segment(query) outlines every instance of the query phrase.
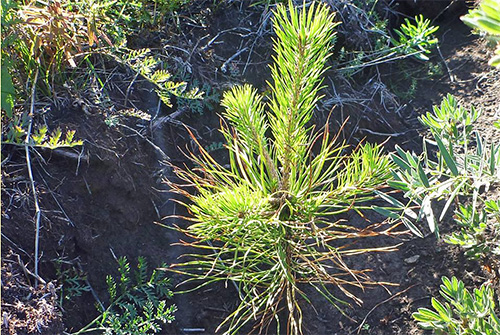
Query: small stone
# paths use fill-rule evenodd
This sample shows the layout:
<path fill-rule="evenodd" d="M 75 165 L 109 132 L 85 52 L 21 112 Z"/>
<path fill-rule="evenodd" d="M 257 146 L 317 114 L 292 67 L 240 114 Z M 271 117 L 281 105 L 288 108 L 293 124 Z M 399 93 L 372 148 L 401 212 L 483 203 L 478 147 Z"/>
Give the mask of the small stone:
<path fill-rule="evenodd" d="M 421 255 L 416 255 L 412 256 L 408 258 L 404 259 L 404 262 L 410 264 L 414 264 L 419 260 L 420 256 Z"/>

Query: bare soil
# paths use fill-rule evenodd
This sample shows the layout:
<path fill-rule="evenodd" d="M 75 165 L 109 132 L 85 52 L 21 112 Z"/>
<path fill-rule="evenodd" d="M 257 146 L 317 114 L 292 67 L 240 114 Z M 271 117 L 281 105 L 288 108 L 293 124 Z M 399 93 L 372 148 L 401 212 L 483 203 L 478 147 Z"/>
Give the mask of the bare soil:
<path fill-rule="evenodd" d="M 48 124 L 76 130 L 77 137 L 85 140 L 82 150 L 34 150 L 32 154 L 34 179 L 42 211 L 40 243 L 40 277 L 46 282 L 35 285 L 35 277 L 24 269 L 34 269 L 34 203 L 23 149 L 2 145 L 2 259 L 2 332 L 9 334 L 58 334 L 77 331 L 96 316 L 96 297 L 106 303 L 105 275 L 116 274 L 117 264 L 113 255 L 126 256 L 132 261 L 143 255 L 153 267 L 173 263 L 186 250 L 174 244 L 182 238 L 181 234 L 164 226 L 186 226 L 186 222 L 172 216 L 185 214 L 183 208 L 174 202 L 162 178 L 173 178 L 158 146 L 173 164 L 188 164 L 181 150 L 196 150 L 183 124 L 195 132 L 204 146 L 220 142 L 218 109 L 205 107 L 203 114 L 192 113 L 187 106 L 174 122 L 163 123 L 155 130 L 149 122 L 117 111 L 133 107 L 151 114 L 158 104 L 158 99 L 145 81 L 137 80 L 126 99 L 124 94 L 133 76 L 127 69 L 113 68 L 103 60 L 102 70 L 115 73 L 109 88 L 116 109 L 82 103 L 71 91 L 58 106 L 52 106 L 44 116 Z M 491 51 L 486 42 L 471 35 L 469 29 L 456 19 L 443 18 L 439 35 L 441 56 L 435 52 L 432 60 L 442 71 L 434 76 L 425 72 L 425 65 L 409 59 L 402 68 L 395 65 L 380 67 L 379 81 L 402 92 L 408 91 L 410 83 L 400 73 L 412 68 L 419 69 L 418 85 L 412 97 L 391 96 L 400 109 L 386 108 L 383 97 L 371 101 L 369 106 L 353 103 L 325 105 L 318 113 L 318 124 L 333 109 L 333 129 L 350 115 L 343 137 L 354 145 L 363 139 L 381 142 L 388 138 L 387 149 L 391 151 L 395 144 L 418 152 L 424 132 L 416 117 L 429 110 L 449 92 L 467 107 L 473 105 L 483 110 L 480 122 L 481 133 L 492 142 L 500 142 L 500 133 L 491 126 L 500 113 L 500 71 L 491 69 L 487 64 Z M 364 303 L 346 310 L 349 319 L 319 297 L 314 300 L 314 307 L 305 307 L 304 334 L 402 334 L 417 335 L 428 334 L 417 327 L 410 315 L 420 307 L 430 306 L 430 297 L 437 294 L 442 276 L 458 276 L 472 287 L 492 276 L 477 263 L 465 259 L 458 249 L 445 244 L 430 233 L 425 239 L 405 235 L 389 242 L 401 244 L 397 253 L 365 255 L 356 260 L 358 267 L 371 267 L 373 280 L 397 284 L 368 288 L 357 293 Z M 138 45 L 150 47 L 163 43 L 162 47 L 175 46 L 168 56 L 178 61 L 176 68 L 220 90 L 244 80 L 265 88 L 271 51 L 270 34 L 258 33 L 262 15 L 246 4 L 233 3 L 221 8 L 191 6 L 189 15 L 202 17 L 205 23 L 202 27 L 182 18 L 180 33 L 175 40 L 138 38 Z M 191 293 L 175 295 L 172 302 L 178 306 L 175 323 L 165 326 L 163 334 L 214 334 L 217 326 L 238 302 L 235 287 L 216 285 Z M 74 270 L 82 278 L 86 278 L 92 289 L 68 300 L 63 296 L 68 284 L 61 275 Z M 104 121 L 115 114 L 123 126 L 108 126 Z M 359 86 L 371 84 L 368 75 L 357 78 Z M 165 116 L 176 110 L 162 105 L 160 115 Z M 450 232 L 449 221 L 442 222 L 442 233 Z M 172 284 L 176 285 L 184 279 L 172 273 Z M 338 85 L 339 95 L 350 93 L 344 86 Z M 213 153 L 223 160 L 224 150 L 216 149 Z M 169 35 L 168 27 L 159 36 Z"/>

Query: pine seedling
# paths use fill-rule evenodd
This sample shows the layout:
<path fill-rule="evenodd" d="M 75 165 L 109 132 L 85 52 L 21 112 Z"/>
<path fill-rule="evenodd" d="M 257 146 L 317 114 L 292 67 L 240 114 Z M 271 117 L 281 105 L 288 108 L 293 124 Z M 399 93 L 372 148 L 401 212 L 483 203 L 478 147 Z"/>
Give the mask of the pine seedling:
<path fill-rule="evenodd" d="M 184 232 L 195 241 L 186 244 L 195 249 L 183 263 L 172 265 L 171 270 L 189 276 L 188 281 L 201 281 L 200 287 L 219 281 L 233 281 L 238 288 L 240 303 L 218 328 L 232 334 L 249 331 L 244 326 L 251 322 L 257 332 L 266 332 L 273 321 L 278 334 L 285 315 L 287 333 L 302 334 L 303 304 L 312 302 L 303 287 L 309 285 L 340 310 L 348 304 L 347 299 L 362 303 L 352 290 L 374 282 L 368 278 L 366 269 L 352 269 L 344 262 L 344 258 L 372 251 L 392 251 L 395 247 L 362 248 L 355 240 L 391 233 L 391 229 L 383 230 L 379 223 L 358 227 L 339 218 L 338 214 L 371 209 L 366 203 L 376 197 L 373 191 L 384 186 L 392 166 L 387 156 L 383 155 L 380 146 L 367 144 L 356 147 L 349 156 L 346 146 L 330 135 L 327 125 L 322 133 L 315 130 L 310 121 L 320 96 L 322 77 L 330 50 L 335 40 L 334 28 L 337 24 L 326 6 L 312 3 L 308 8 L 297 9 L 290 2 L 288 6 L 278 4 L 273 21 L 275 34 L 270 101 L 265 101 L 256 89 L 249 85 L 237 86 L 225 93 L 222 102 L 229 125 L 220 129 L 226 138 L 230 164 L 222 165 L 200 146 L 198 154 L 191 154 L 197 169 L 175 168 L 177 175 L 197 190 L 191 194 L 183 185 L 171 183 L 172 187 L 190 200 L 185 204 L 192 216 L 187 218 L 193 222 Z"/>

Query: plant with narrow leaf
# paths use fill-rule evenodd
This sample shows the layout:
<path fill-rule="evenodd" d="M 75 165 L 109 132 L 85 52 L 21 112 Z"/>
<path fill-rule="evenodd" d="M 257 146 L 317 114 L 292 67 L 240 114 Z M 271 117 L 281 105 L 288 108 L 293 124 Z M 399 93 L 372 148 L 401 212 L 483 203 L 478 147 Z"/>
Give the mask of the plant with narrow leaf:
<path fill-rule="evenodd" d="M 399 36 L 397 39 L 391 37 L 391 43 L 395 46 L 401 48 L 400 53 L 412 55 L 418 59 L 426 61 L 430 59 L 425 55 L 431 53 L 430 49 L 437 44 L 438 40 L 432 36 L 438 29 L 437 25 L 432 27 L 429 19 L 425 19 L 422 15 L 415 16 L 415 25 L 409 20 L 405 18 L 405 23 L 401 24 L 400 29 L 395 29 L 395 33 Z"/>
<path fill-rule="evenodd" d="M 459 105 L 455 98 L 450 93 L 441 102 L 440 106 L 433 106 L 433 110 L 420 117 L 420 120 L 422 124 L 430 129 L 432 133 L 437 135 L 447 142 L 452 141 L 463 144 L 463 138 L 468 139 L 473 129 L 473 125 L 477 120 L 480 114 L 478 110 L 473 105 L 469 110 Z"/>
<path fill-rule="evenodd" d="M 430 20 L 424 19 L 422 15 L 414 17 L 414 22 L 407 19 L 399 28 L 394 30 L 397 38 L 392 37 L 387 33 L 379 29 L 373 28 L 373 30 L 381 33 L 383 37 L 379 39 L 378 46 L 374 51 L 361 51 L 348 53 L 342 48 L 340 54 L 341 58 L 347 57 L 348 58 L 355 54 L 356 58 L 349 61 L 345 64 L 341 65 L 338 70 L 342 71 L 348 75 L 352 75 L 364 68 L 385 63 L 404 58 L 411 57 L 424 61 L 430 60 L 426 54 L 430 54 L 433 47 L 438 43 L 438 39 L 434 37 L 434 33 L 439 29 L 439 26 L 432 26 Z M 383 40 L 387 42 L 379 42 Z"/>
<path fill-rule="evenodd" d="M 493 290 L 490 286 L 484 285 L 470 293 L 465 287 L 463 282 L 454 277 L 451 280 L 443 276 L 440 294 L 447 301 L 443 303 L 433 297 L 431 303 L 434 310 L 424 308 L 420 308 L 417 312 L 413 314 L 414 319 L 418 321 L 419 326 L 425 329 L 433 330 L 435 335 L 463 335 L 467 334 L 476 335 L 495 335 L 500 333 L 500 319 L 495 312 L 495 300 Z"/>
<path fill-rule="evenodd" d="M 429 127 L 434 139 L 424 139 L 423 147 L 425 151 L 419 156 L 396 147 L 396 152 L 391 155 L 398 168 L 393 171 L 393 177 L 389 184 L 394 187 L 403 191 L 405 196 L 411 201 L 406 205 L 389 196 L 384 196 L 399 212 L 385 213 L 394 218 L 401 218 L 406 225 L 417 234 L 421 236 L 420 232 L 412 222 L 425 218 L 431 231 L 439 234 L 437 222 L 442 220 L 453 202 L 458 205 L 458 197 L 463 196 L 470 199 L 475 211 L 485 200 L 483 196 L 490 186 L 500 180 L 500 143 L 485 143 L 477 131 L 471 129 L 472 123 L 478 118 L 478 113 L 473 107 L 469 112 L 458 107 L 453 97 L 449 96 L 442 103 L 440 108 L 434 107 L 434 114 L 429 113 L 421 118 L 421 122 Z M 446 200 L 438 220 L 434 213 L 432 204 L 438 200 Z M 437 148 L 436 158 L 430 153 L 431 148 Z M 418 215 L 412 210 L 412 206 L 419 207 Z"/>
<path fill-rule="evenodd" d="M 461 17 L 462 21 L 476 30 L 486 34 L 487 38 L 497 45 L 496 54 L 489 62 L 489 64 L 496 67 L 500 67 L 500 0 L 482 0 L 477 8 L 470 10 L 468 14 Z"/>
<path fill-rule="evenodd" d="M 500 277 L 500 265 L 499 232 L 500 216 L 498 211 L 499 203 L 489 198 L 489 188 L 500 183 L 500 143 L 485 143 L 478 131 L 474 129 L 474 122 L 480 114 L 472 107 L 469 111 L 460 107 L 452 96 L 448 96 L 439 107 L 434 107 L 434 113 L 428 113 L 421 118 L 421 122 L 430 128 L 434 140 L 424 139 L 424 152 L 419 156 L 396 147 L 396 153 L 392 153 L 392 158 L 397 167 L 393 172 L 393 178 L 388 183 L 395 188 L 404 191 L 404 196 L 410 200 L 406 205 L 389 195 L 380 195 L 393 206 L 392 210 L 385 208 L 374 208 L 379 212 L 397 220 L 402 220 L 416 235 L 423 236 L 415 223 L 425 218 L 431 231 L 439 235 L 438 222 L 442 221 L 449 209 L 455 206 L 455 214 L 453 218 L 458 228 L 443 239 L 446 243 L 463 246 L 466 256 L 480 260 L 483 265 L 493 273 Z M 439 216 L 435 215 L 433 207 L 439 200 L 444 202 Z M 437 149 L 435 156 L 431 153 L 432 147 Z"/>
<path fill-rule="evenodd" d="M 16 91 L 13 82 L 11 73 L 14 69 L 14 63 L 11 58 L 11 55 L 9 51 L 10 47 L 14 42 L 14 38 L 6 36 L 5 32 L 13 25 L 15 25 L 15 18 L 13 14 L 14 10 L 17 5 L 15 2 L 7 0 L 2 0 L 0 10 L 2 32 L 1 37 L 1 83 L 0 90 L 1 110 L 6 112 L 7 117 L 11 118 L 13 115 L 14 102 L 16 98 Z"/>
<path fill-rule="evenodd" d="M 492 272 L 496 272 L 496 274 L 500 279 L 500 201 L 488 200 L 484 202 L 484 208 L 480 209 L 473 208 L 471 204 L 465 206 L 460 204 L 458 208 L 455 212 L 455 222 L 460 226 L 460 231 L 452 233 L 445 237 L 445 241 L 450 244 L 459 245 L 465 249 L 465 253 L 468 257 L 482 260 Z"/>
<path fill-rule="evenodd" d="M 158 333 L 162 328 L 162 324 L 169 323 L 174 320 L 175 305 L 167 306 L 167 300 L 171 298 L 173 294 L 170 288 L 170 281 L 163 271 L 153 270 L 150 276 L 147 263 L 143 257 L 138 257 L 137 270 L 131 273 L 130 265 L 126 257 L 119 257 L 118 262 L 119 280 L 107 275 L 106 282 L 108 287 L 109 301 L 108 308 L 97 305 L 100 315 L 86 326 L 72 335 L 98 331 L 113 335 L 141 335 Z"/>
<path fill-rule="evenodd" d="M 343 258 L 372 251 L 391 251 L 395 247 L 363 248 L 358 239 L 391 234 L 393 227 L 387 229 L 381 224 L 364 224 L 357 226 L 340 219 L 337 215 L 345 212 L 370 210 L 366 202 L 375 198 L 374 190 L 384 187 L 392 165 L 379 146 L 366 144 L 354 149 L 350 155 L 346 155 L 346 146 L 332 139 L 326 126 L 322 134 L 315 131 L 310 122 L 316 104 L 327 57 L 335 35 L 333 31 L 336 24 L 324 5 L 311 4 L 308 9 L 298 10 L 290 2 L 289 6 L 278 5 L 273 20 L 276 37 L 274 44 L 274 63 L 271 67 L 272 79 L 270 101 L 266 101 L 251 85 L 238 86 L 225 93 L 223 100 L 224 114 L 232 127 L 222 127 L 229 152 L 229 164 L 226 168 L 200 146 L 198 155 L 191 155 L 198 169 L 175 168 L 177 175 L 196 189 L 196 193 L 188 192 L 184 185 L 169 183 L 191 201 L 186 205 L 192 215 L 188 219 L 193 222 L 184 232 L 194 240 L 187 244 L 199 251 L 186 255 L 190 258 L 182 263 L 172 265 L 171 270 L 190 276 L 188 281 L 201 280 L 200 287 L 219 281 L 233 281 L 238 288 L 240 304 L 220 325 L 229 334 L 238 333 L 246 323 L 255 322 L 255 328 L 265 332 L 274 320 L 279 334 L 281 309 L 286 308 L 287 331 L 292 334 L 302 334 L 302 307 L 300 301 L 311 302 L 302 287 L 309 284 L 339 309 L 346 303 L 339 292 L 359 303 L 360 299 L 351 292 L 351 288 L 373 283 L 368 277 L 365 269 L 350 269 Z M 338 292 L 333 294 L 332 285 Z"/>
<path fill-rule="evenodd" d="M 81 1 L 71 1 L 71 7 L 78 8 L 79 12 L 88 13 L 89 25 L 95 26 L 101 32 L 105 32 L 115 44 L 123 45 L 127 44 L 127 37 L 132 36 L 136 36 L 142 31 L 147 30 L 152 31 L 162 29 L 159 27 L 165 27 L 168 19 L 177 19 L 174 13 L 193 0 L 90 0 L 83 0 Z"/>
<path fill-rule="evenodd" d="M 23 83 L 29 80 L 34 81 L 37 77 L 37 86 L 47 96 L 53 96 L 55 83 L 62 84 L 65 80 L 64 69 L 68 67 L 76 68 L 78 62 L 77 58 L 86 49 L 97 41 L 97 34 L 94 28 L 86 24 L 88 17 L 72 9 L 69 1 L 65 0 L 51 1 L 47 3 L 36 1 L 19 2 L 15 5 L 10 5 L 11 0 L 1 2 L 9 4 L 7 15 L 11 21 L 3 33 L 10 43 L 2 46 L 2 54 L 5 47 L 15 68 L 16 75 L 21 82 L 20 89 L 24 87 Z"/>

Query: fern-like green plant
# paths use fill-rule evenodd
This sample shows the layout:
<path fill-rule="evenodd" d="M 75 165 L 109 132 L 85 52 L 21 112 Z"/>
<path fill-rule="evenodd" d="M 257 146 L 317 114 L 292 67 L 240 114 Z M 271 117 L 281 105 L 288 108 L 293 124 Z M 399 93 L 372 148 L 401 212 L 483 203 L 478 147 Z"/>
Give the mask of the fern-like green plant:
<path fill-rule="evenodd" d="M 150 54 L 151 50 L 147 48 L 143 49 L 133 50 L 122 48 L 115 51 L 114 58 L 121 63 L 126 65 L 136 72 L 137 75 L 141 75 L 155 86 L 155 90 L 160 100 L 168 106 L 171 106 L 170 97 L 172 94 L 186 99 L 201 99 L 204 92 L 200 92 L 198 88 L 194 88 L 187 90 L 187 82 L 175 82 L 172 80 L 172 76 L 167 70 L 162 68 L 160 60 Z"/>
<path fill-rule="evenodd" d="M 339 293 L 361 304 L 361 300 L 351 292 L 352 288 L 374 283 L 367 277 L 366 269 L 350 269 L 343 258 L 372 251 L 391 251 L 395 247 L 364 248 L 353 241 L 382 234 L 390 234 L 390 229 L 385 230 L 378 224 L 354 225 L 341 219 L 336 215 L 353 210 L 359 212 L 370 209 L 366 202 L 375 198 L 373 190 L 383 188 L 392 165 L 379 146 L 367 144 L 356 147 L 349 156 L 346 146 L 333 140 L 326 126 L 322 134 L 316 131 L 310 122 L 316 104 L 320 98 L 321 80 L 330 48 L 335 40 L 335 18 L 324 5 L 311 4 L 307 9 L 298 10 L 290 2 L 289 6 L 277 5 L 273 20 L 275 34 L 272 72 L 271 96 L 268 102 L 250 85 L 237 86 L 224 94 L 222 103 L 225 108 L 224 116 L 231 125 L 221 129 L 226 139 L 229 152 L 229 166 L 222 165 L 200 146 L 198 155 L 193 154 L 192 159 L 198 167 L 194 170 L 175 168 L 177 175 L 197 190 L 192 194 L 182 185 L 170 183 L 174 189 L 183 194 L 190 200 L 187 204 L 193 222 L 184 232 L 195 241 L 187 244 L 196 249 L 185 262 L 172 265 L 171 270 L 190 276 L 188 281 L 202 280 L 200 287 L 219 281 L 233 281 L 238 287 L 240 304 L 219 326 L 228 334 L 237 334 L 249 321 L 260 331 L 265 331 L 274 320 L 279 334 L 281 325 L 280 311 L 286 310 L 286 327 L 289 334 L 301 334 L 303 314 L 300 301 L 311 302 L 302 287 L 308 284 L 339 309 L 347 303 Z"/>
<path fill-rule="evenodd" d="M 170 288 L 170 281 L 163 271 L 153 270 L 150 276 L 147 263 L 143 257 L 138 257 L 137 270 L 131 273 L 130 265 L 126 257 L 119 257 L 118 262 L 119 279 L 115 279 L 111 276 L 107 276 L 106 281 L 108 287 L 109 301 L 107 308 L 97 305 L 100 315 L 86 326 L 72 335 L 99 331 L 111 335 L 141 335 L 158 333 L 162 328 L 162 324 L 169 323 L 174 320 L 175 305 L 167 306 L 167 300 L 171 298 L 173 294 Z"/>
<path fill-rule="evenodd" d="M 84 141 L 75 139 L 75 130 L 67 130 L 64 136 L 62 130 L 59 128 L 49 133 L 47 126 L 41 126 L 29 135 L 27 128 L 28 128 L 27 121 L 22 117 L 15 116 L 9 120 L 10 122 L 5 127 L 5 133 L 2 139 L 2 143 L 6 144 L 24 147 L 41 147 L 51 149 L 66 147 L 72 147 L 82 145 Z"/>

